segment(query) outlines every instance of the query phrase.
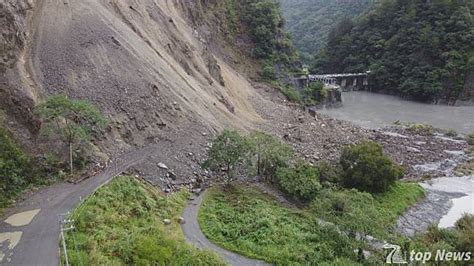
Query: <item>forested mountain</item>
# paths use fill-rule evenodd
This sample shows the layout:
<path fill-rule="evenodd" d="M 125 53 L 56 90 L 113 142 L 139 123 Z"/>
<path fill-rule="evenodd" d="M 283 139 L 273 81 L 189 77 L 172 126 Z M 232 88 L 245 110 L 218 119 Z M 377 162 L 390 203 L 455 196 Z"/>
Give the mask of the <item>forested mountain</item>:
<path fill-rule="evenodd" d="M 292 34 L 294 42 L 304 58 L 308 58 L 318 52 L 320 48 L 325 42 L 329 32 L 342 18 L 358 16 L 368 8 L 372 4 L 373 0 L 280 0 L 281 4 L 281 8 L 287 21 L 287 30 Z"/>
<path fill-rule="evenodd" d="M 376 3 L 370 11 L 354 21 L 347 19 L 343 20 L 329 35 L 326 48 L 321 51 L 312 70 L 319 72 L 346 72 L 371 70 L 372 88 L 422 101 L 437 101 L 441 99 L 452 103 L 467 91 L 473 90 L 473 84 L 467 81 L 473 72 L 474 66 L 474 0 L 438 0 L 434 1 L 420 0 L 384 0 Z"/>

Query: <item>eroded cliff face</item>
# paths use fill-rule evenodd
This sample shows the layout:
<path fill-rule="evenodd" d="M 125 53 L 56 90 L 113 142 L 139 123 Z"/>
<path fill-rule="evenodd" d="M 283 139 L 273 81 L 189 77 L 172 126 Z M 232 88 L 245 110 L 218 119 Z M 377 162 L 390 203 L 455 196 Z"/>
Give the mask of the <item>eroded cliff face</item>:
<path fill-rule="evenodd" d="M 233 50 L 222 42 L 217 30 L 219 21 L 213 12 L 221 1 L 186 0 L 83 0 L 79 1 L 65 0 L 44 1 L 8 0 L 1 7 L 2 38 L 1 43 L 1 107 L 14 131 L 22 131 L 26 139 L 34 138 L 37 134 L 32 112 L 33 106 L 52 94 L 63 93 L 73 98 L 88 99 L 99 107 L 110 122 L 106 136 L 97 144 L 105 148 L 121 143 L 122 149 L 144 145 L 162 139 L 169 139 L 192 131 L 212 133 L 224 127 L 251 128 L 253 123 L 261 120 L 247 99 L 259 97 L 245 77 L 234 69 L 239 63 L 239 56 L 233 57 Z"/>
<path fill-rule="evenodd" d="M 36 127 L 32 115 L 32 110 L 37 99 L 36 93 L 37 89 L 32 86 L 32 78 L 27 72 L 25 65 L 30 37 L 29 19 L 34 11 L 36 1 L 32 0 L 5 0 L 0 3 L 0 110 L 0 118 L 5 119 L 8 123 L 6 125 L 18 134 L 18 139 L 25 143 L 29 143 Z"/>

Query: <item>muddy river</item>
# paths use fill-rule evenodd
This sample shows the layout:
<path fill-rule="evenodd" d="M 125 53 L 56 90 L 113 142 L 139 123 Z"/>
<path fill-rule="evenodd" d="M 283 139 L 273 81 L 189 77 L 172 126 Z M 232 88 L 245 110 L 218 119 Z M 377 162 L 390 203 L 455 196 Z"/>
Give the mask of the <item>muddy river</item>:
<path fill-rule="evenodd" d="M 474 132 L 474 106 L 454 107 L 456 106 L 434 105 L 403 100 L 398 97 L 373 93 L 363 91 L 361 92 L 343 92 L 343 107 L 337 108 L 330 108 L 319 111 L 335 118 L 352 122 L 363 127 L 372 128 L 383 127 L 392 124 L 396 121 L 422 123 L 430 124 L 438 128 L 451 129 L 464 134 Z"/>

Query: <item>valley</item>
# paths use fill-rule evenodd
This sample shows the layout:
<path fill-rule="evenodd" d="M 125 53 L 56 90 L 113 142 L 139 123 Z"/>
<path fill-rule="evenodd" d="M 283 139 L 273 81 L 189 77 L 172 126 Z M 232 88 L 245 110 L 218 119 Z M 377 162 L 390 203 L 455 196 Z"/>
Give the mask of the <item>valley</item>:
<path fill-rule="evenodd" d="M 459 56 L 453 51 L 440 57 L 426 53 L 430 60 L 418 61 L 431 66 L 425 78 L 407 70 L 415 63 L 406 59 L 416 53 L 396 51 L 393 39 L 402 34 L 389 25 L 372 25 L 372 19 L 384 20 L 379 13 L 384 9 L 389 17 L 404 17 L 396 25 L 418 22 L 426 26 L 433 20 L 401 15 L 428 5 L 419 1 L 316 1 L 312 9 L 305 8 L 311 1 L 237 0 L 93 0 L 4 0 L 0 7 L 0 265 L 381 265 L 389 259 L 389 248 L 398 247 L 402 258 L 409 260 L 409 252 L 473 252 L 474 133 L 469 39 L 471 5 L 456 1 L 442 17 L 445 32 L 457 38 L 454 44 L 442 38 L 433 44 L 438 50 L 459 49 Z M 330 92 L 328 85 L 315 80 L 296 89 L 291 79 L 307 75 L 308 66 L 312 74 L 360 70 L 374 92 L 398 94 L 404 98 L 363 91 L 342 92 L 342 107 L 323 108 Z M 405 71 L 383 72 L 397 62 L 386 61 L 401 53 Z M 366 29 L 381 38 L 362 41 L 357 34 Z M 297 18 L 314 11 L 314 26 Z M 464 256 L 452 265 L 470 264 L 473 257 Z M 378 49 L 373 58 L 362 58 L 375 44 Z M 294 35 L 292 40 L 284 19 L 290 14 L 289 29 Z M 433 3 L 431 12 L 448 3 Z M 402 44 L 418 47 L 409 37 Z M 458 13 L 457 23 L 444 21 Z M 398 14 L 391 14 L 397 5 L 404 6 Z M 347 14 L 354 19 L 353 23 L 343 19 Z M 354 56 L 355 51 L 361 51 L 359 61 Z M 434 14 L 419 11 L 428 18 Z"/>

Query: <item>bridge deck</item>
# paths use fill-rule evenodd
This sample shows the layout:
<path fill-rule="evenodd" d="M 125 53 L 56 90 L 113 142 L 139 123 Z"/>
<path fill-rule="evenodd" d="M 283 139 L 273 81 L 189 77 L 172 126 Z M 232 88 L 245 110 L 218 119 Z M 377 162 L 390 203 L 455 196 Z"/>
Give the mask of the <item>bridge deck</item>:
<path fill-rule="evenodd" d="M 341 74 L 329 74 L 309 75 L 308 76 L 309 79 L 316 79 L 333 78 L 338 78 L 353 77 L 357 77 L 368 76 L 369 73 L 345 73 Z"/>

